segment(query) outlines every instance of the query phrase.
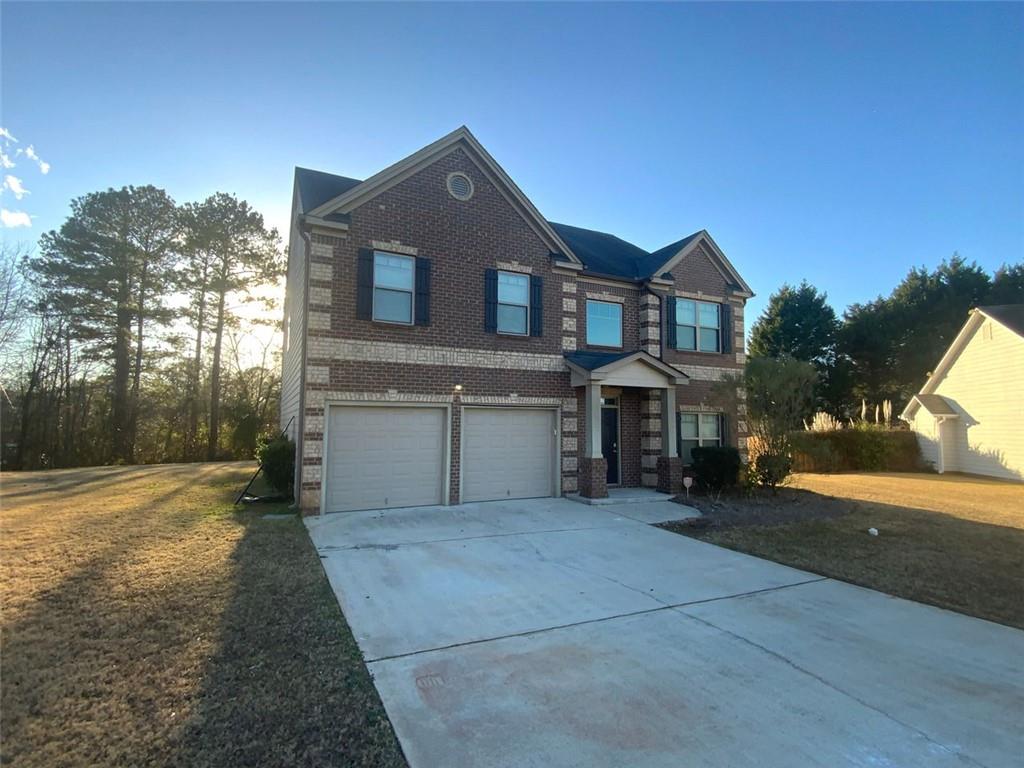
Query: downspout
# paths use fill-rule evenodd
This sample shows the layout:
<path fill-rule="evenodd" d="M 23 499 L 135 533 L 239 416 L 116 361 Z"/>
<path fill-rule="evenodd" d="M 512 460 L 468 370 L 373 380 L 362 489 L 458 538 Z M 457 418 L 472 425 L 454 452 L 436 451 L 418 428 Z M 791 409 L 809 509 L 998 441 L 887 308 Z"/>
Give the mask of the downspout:
<path fill-rule="evenodd" d="M 304 279 L 302 309 L 302 328 L 300 354 L 300 385 L 296 448 L 297 448 L 294 483 L 297 507 L 301 510 L 302 480 L 302 464 L 304 452 L 305 432 L 306 373 L 307 363 L 308 317 L 311 241 L 309 230 L 305 226 L 304 217 L 300 216 L 297 221 L 298 231 L 303 243 L 303 267 Z"/>

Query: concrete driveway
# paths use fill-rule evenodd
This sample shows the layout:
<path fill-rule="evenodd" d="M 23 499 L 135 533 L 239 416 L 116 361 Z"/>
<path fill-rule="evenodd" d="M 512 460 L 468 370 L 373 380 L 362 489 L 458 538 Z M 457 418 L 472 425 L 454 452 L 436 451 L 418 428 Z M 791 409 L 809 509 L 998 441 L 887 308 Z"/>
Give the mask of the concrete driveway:
<path fill-rule="evenodd" d="M 643 767 L 716 766 L 1021 766 L 1024 753 L 1024 632 L 892 597 L 709 545 L 652 527 L 648 523 L 680 517 L 681 507 L 667 502 L 590 507 L 560 498 L 342 514 L 308 520 L 310 532 L 412 768 L 515 766 Z"/>

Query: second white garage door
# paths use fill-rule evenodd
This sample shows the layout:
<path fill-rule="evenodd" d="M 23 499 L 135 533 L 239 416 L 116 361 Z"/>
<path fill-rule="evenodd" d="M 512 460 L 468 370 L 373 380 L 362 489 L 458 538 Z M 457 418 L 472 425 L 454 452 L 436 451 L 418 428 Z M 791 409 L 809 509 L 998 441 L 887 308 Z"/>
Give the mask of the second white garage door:
<path fill-rule="evenodd" d="M 445 448 L 445 410 L 440 408 L 373 406 L 332 406 L 329 411 L 328 437 L 324 466 L 326 512 L 443 504 L 443 484 Z"/>
<path fill-rule="evenodd" d="M 554 492 L 555 411 L 523 408 L 466 408 L 462 419 L 462 502 L 551 496 Z"/>

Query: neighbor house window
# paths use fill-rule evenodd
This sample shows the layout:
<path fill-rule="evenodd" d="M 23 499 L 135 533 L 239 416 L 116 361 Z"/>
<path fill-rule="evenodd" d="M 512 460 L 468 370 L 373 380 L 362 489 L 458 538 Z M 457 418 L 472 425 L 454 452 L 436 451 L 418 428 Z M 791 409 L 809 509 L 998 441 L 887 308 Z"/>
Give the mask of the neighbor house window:
<path fill-rule="evenodd" d="M 586 303 L 586 321 L 587 325 L 586 332 L 587 345 L 614 347 L 622 347 L 622 304 L 589 300 Z"/>
<path fill-rule="evenodd" d="M 498 286 L 497 329 L 499 333 L 526 335 L 528 331 L 529 305 L 529 275 L 523 274 L 498 271 Z"/>
<path fill-rule="evenodd" d="M 715 446 L 722 446 L 722 415 L 717 413 L 684 413 L 678 413 L 679 454 L 685 464 L 692 464 L 691 450 L 696 447 Z"/>
<path fill-rule="evenodd" d="M 716 303 L 702 302 L 684 299 L 676 299 L 676 349 L 710 352 L 721 352 L 720 331 L 720 305 Z"/>
<path fill-rule="evenodd" d="M 413 257 L 374 252 L 374 263 L 373 320 L 410 324 L 413 320 L 413 306 L 415 261 Z"/>

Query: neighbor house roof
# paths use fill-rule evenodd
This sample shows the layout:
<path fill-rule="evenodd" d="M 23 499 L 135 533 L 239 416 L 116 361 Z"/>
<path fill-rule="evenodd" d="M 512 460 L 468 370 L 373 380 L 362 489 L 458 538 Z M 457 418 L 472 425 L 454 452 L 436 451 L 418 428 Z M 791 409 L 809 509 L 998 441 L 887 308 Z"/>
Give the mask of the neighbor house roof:
<path fill-rule="evenodd" d="M 971 310 L 965 323 L 944 353 L 941 359 L 922 387 L 919 393 L 909 401 L 901 416 L 904 420 L 912 417 L 918 407 L 924 407 L 936 416 L 950 415 L 934 411 L 922 398 L 938 397 L 933 393 L 958 358 L 963 349 L 988 317 L 1024 338 L 1024 304 L 1009 304 L 984 306 Z M 935 401 L 935 408 L 942 407 Z"/>
<path fill-rule="evenodd" d="M 978 311 L 995 320 L 1020 336 L 1024 336 L 1024 304 L 1008 304 L 1004 305 L 994 305 L 978 307 Z"/>
<path fill-rule="evenodd" d="M 953 408 L 945 397 L 935 394 L 917 394 L 913 399 L 915 400 L 930 413 L 934 416 L 951 417 L 958 416 L 957 411 Z"/>

